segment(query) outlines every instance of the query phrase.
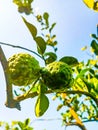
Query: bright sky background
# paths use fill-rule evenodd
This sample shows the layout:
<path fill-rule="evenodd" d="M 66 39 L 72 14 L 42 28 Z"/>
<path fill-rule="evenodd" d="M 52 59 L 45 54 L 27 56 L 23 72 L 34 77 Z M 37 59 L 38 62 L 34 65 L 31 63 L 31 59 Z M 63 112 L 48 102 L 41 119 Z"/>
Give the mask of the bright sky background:
<path fill-rule="evenodd" d="M 80 61 L 90 58 L 85 52 L 81 52 L 80 48 L 86 45 L 89 46 L 92 39 L 90 38 L 90 34 L 92 33 L 96 33 L 96 26 L 98 23 L 98 13 L 96 13 L 89 9 L 83 4 L 82 0 L 40 0 L 36 0 L 33 4 L 33 8 L 38 8 L 40 13 L 41 11 L 42 13 L 46 11 L 50 14 L 50 21 L 51 23 L 56 22 L 57 24 L 54 30 L 54 34 L 58 35 L 57 36 L 58 44 L 58 57 L 60 58 L 67 55 L 70 55 L 75 57 Z M 17 8 L 16 7 L 12 2 L 12 0 L 0 0 L 0 42 L 10 43 L 11 44 L 23 46 L 33 50 L 35 50 L 35 44 L 31 36 L 21 18 L 21 15 L 17 12 Z M 6 90 L 5 86 L 5 82 L 2 67 L 0 64 L 0 116 L 0 120 L 8 121 L 15 120 L 23 120 L 29 117 L 31 118 L 33 127 L 36 128 L 33 130 L 44 130 L 46 127 L 46 130 L 64 130 L 64 127 L 61 127 L 62 123 L 62 122 L 58 120 L 52 121 L 38 121 L 32 122 L 36 118 L 34 114 L 34 107 L 35 99 L 31 99 L 21 102 L 21 104 L 22 110 L 20 111 L 13 109 L 6 108 L 4 104 L 6 99 L 5 90 Z M 55 101 L 52 101 L 52 96 L 54 95 L 49 95 L 50 99 L 50 106 L 48 110 L 42 118 L 46 119 L 49 118 L 61 118 L 60 114 L 63 111 L 57 112 L 56 113 L 56 108 L 59 102 L 59 100 Z M 3 49 L 7 58 L 8 58 L 14 53 L 23 51 L 24 50 L 17 49 L 10 47 L 6 46 L 2 46 Z M 85 126 L 87 126 L 87 130 L 98 129 L 98 123 L 94 122 L 93 123 L 89 123 Z M 31 16 L 27 16 L 27 19 L 36 24 L 36 23 Z M 80 130 L 79 128 L 75 127 L 70 127 L 72 128 L 68 128 L 65 130 Z"/>

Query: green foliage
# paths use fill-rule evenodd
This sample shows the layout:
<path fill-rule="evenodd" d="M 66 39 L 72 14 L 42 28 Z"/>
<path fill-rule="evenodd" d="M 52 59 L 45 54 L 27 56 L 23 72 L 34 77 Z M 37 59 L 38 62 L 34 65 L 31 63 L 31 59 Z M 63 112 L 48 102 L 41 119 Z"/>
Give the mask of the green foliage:
<path fill-rule="evenodd" d="M 40 30 L 45 30 L 49 29 L 49 14 L 46 12 L 45 11 L 43 15 L 39 15 L 38 13 L 37 17 L 36 15 L 37 21 L 41 23 L 42 29 Z"/>
<path fill-rule="evenodd" d="M 54 48 L 54 51 L 58 50 L 57 49 L 53 47 L 57 45 L 57 41 L 54 41 L 54 40 L 56 37 L 56 35 L 50 35 L 52 31 L 52 30 L 54 27 L 56 23 L 53 23 L 49 29 L 49 15 L 46 11 L 43 15 L 44 16 L 38 15 L 36 17 L 39 23 L 40 22 L 41 22 L 41 26 L 45 26 L 41 29 L 43 30 L 47 30 L 47 28 L 50 34 L 46 34 L 44 39 L 42 36 L 37 36 L 37 29 L 34 25 L 30 23 L 23 17 L 22 18 L 28 29 L 31 34 L 33 39 L 36 43 L 37 47 L 37 51 L 42 57 L 43 55 L 46 56 L 47 54 L 50 56 L 48 57 L 50 58 L 46 59 L 46 64 L 47 62 L 49 63 L 52 61 L 49 59 L 53 59 L 54 58 L 54 54 L 55 56 L 55 60 L 57 56 L 56 55 L 56 54 L 51 53 L 53 52 L 49 53 L 45 53 L 46 48 L 48 45 Z M 44 60 L 44 57 L 43 58 Z"/>
<path fill-rule="evenodd" d="M 34 17 L 41 26 L 41 31 L 42 31 L 41 35 L 38 35 L 38 31 L 37 27 L 29 22 L 23 17 L 22 18 L 36 44 L 37 49 L 37 53 L 33 53 L 36 54 L 44 61 L 44 65 L 45 66 L 40 69 L 38 61 L 33 57 L 33 62 L 31 57 L 31 55 L 29 60 L 25 57 L 20 58 L 20 60 L 18 56 L 18 61 L 16 55 L 9 59 L 8 64 L 9 62 L 9 72 L 10 72 L 13 84 L 20 86 L 22 85 L 27 87 L 19 88 L 20 92 L 20 93 L 17 93 L 17 91 L 14 91 L 17 99 L 19 99 L 17 97 L 23 98 L 23 100 L 27 98 L 32 97 L 38 96 L 36 101 L 35 108 L 35 115 L 38 117 L 44 115 L 47 110 L 49 106 L 49 100 L 46 94 L 50 92 L 56 94 L 55 99 L 59 98 L 61 102 L 57 107 L 57 111 L 60 111 L 63 107 L 65 111 L 61 113 L 64 124 L 76 123 L 76 125 L 80 125 L 83 126 L 83 121 L 96 120 L 98 120 L 98 36 L 95 34 L 91 34 L 92 40 L 90 45 L 92 57 L 88 59 L 86 63 L 77 61 L 77 58 L 70 56 L 65 56 L 61 57 L 57 62 L 58 57 L 56 53 L 57 49 L 57 47 L 56 47 L 58 43 L 55 39 L 56 39 L 56 35 L 51 33 L 53 30 L 56 24 L 55 22 L 51 24 L 50 25 L 49 18 L 49 14 L 46 12 L 42 13 L 44 14 L 39 14 Z M 31 7 L 31 2 L 32 4 L 33 0 L 13 0 L 14 3 L 18 6 L 18 10 L 20 13 L 24 13 L 27 15 L 34 14 Z M 31 120 L 27 119 L 23 122 L 13 122 L 13 126 L 11 126 L 11 129 L 16 130 L 32 130 L 34 129 L 29 126 Z M 83 0 L 84 3 L 91 9 L 98 12 L 98 1 L 90 0 Z M 80 50 L 85 51 L 89 48 L 86 46 Z M 10 129 L 10 125 L 6 124 L 6 129 Z M 52 51 L 47 51 L 48 47 L 52 49 L 54 50 Z M 38 72 L 35 77 L 34 73 L 35 73 Z M 38 71 L 34 69 L 36 69 L 37 67 Z M 97 30 L 98 32 L 98 28 L 97 26 Z M 30 73 L 29 75 L 29 71 L 30 69 Z M 22 91 L 23 95 L 21 95 Z M 2 123 L 1 121 L 1 125 L 2 127 Z"/>
<path fill-rule="evenodd" d="M 40 93 L 37 99 L 35 106 L 35 115 L 38 117 L 42 116 L 47 110 L 49 106 L 49 101 L 47 97 L 44 93 Z"/>
<path fill-rule="evenodd" d="M 44 39 L 41 37 L 39 36 L 35 38 L 36 43 L 37 45 L 37 49 L 39 54 L 43 55 L 46 49 L 46 43 Z"/>
<path fill-rule="evenodd" d="M 26 21 L 26 20 L 23 16 L 22 18 L 23 20 L 30 32 L 33 38 L 35 39 L 36 35 L 37 35 L 37 31 L 36 27 L 32 24 Z"/>
<path fill-rule="evenodd" d="M 65 111 L 61 113 L 63 114 L 62 115 L 64 123 L 71 123 L 76 121 L 77 123 L 76 117 L 74 117 L 70 110 L 70 108 L 74 108 L 73 109 L 77 114 L 79 118 L 81 121 L 96 120 L 98 119 L 98 78 L 95 76 L 98 75 L 98 69 L 95 67 L 98 63 L 98 59 L 96 58 L 94 59 L 90 59 L 86 62 L 88 63 L 80 62 L 77 66 L 73 67 L 74 71 L 74 83 L 71 89 L 66 91 L 65 92 L 66 95 L 62 97 L 62 94 L 58 93 L 57 97 L 59 97 L 62 102 L 63 103 L 59 105 L 62 107 L 58 107 L 60 108 L 56 110 L 58 110 L 63 109 L 61 108 L 65 107 Z"/>
<path fill-rule="evenodd" d="M 26 13 L 24 14 L 28 15 L 32 13 L 31 3 L 34 1 L 32 0 L 13 0 L 13 4 L 14 2 L 18 7 L 19 14 L 20 13 Z"/>
<path fill-rule="evenodd" d="M 45 21 L 47 28 L 49 27 L 49 22 L 48 17 L 49 19 L 49 15 L 46 11 L 43 15 L 43 17 Z"/>
<path fill-rule="evenodd" d="M 44 54 L 44 59 L 45 57 L 46 64 L 52 63 L 52 62 L 56 61 L 57 57 L 58 56 L 54 53 L 52 52 L 48 52 Z"/>
<path fill-rule="evenodd" d="M 56 97 L 60 99 L 62 103 L 57 107 L 57 111 L 60 111 L 64 106 L 65 108 L 65 112 L 63 113 L 62 111 L 62 115 L 64 123 L 74 122 L 75 121 L 79 123 L 82 121 L 95 119 L 96 121 L 98 114 L 98 109 L 97 105 L 98 105 L 97 101 L 98 95 L 98 88 L 97 90 L 98 84 L 98 70 L 97 72 L 98 66 L 98 60 L 96 59 L 90 59 L 86 62 L 88 63 L 80 62 L 76 58 L 71 56 L 64 56 L 59 59 L 59 61 L 56 61 L 58 56 L 56 54 L 57 49 L 56 44 L 57 46 L 57 41 L 55 40 L 56 36 L 56 35 L 52 34 L 52 30 L 53 30 L 56 24 L 57 23 L 52 23 L 50 26 L 49 19 L 49 15 L 46 11 L 43 15 L 38 14 L 35 18 L 36 18 L 38 22 L 41 26 L 42 34 L 41 36 L 37 36 L 37 29 L 34 25 L 30 23 L 24 18 L 23 19 L 23 20 L 30 32 L 34 41 L 35 41 L 37 47 L 37 51 L 44 61 L 45 63 L 45 67 L 42 67 L 41 71 L 40 72 L 40 77 L 38 81 L 30 88 L 32 90 L 29 92 L 37 92 L 38 95 L 35 106 L 35 115 L 38 117 L 42 116 L 47 110 L 49 106 L 49 102 L 48 98 L 46 95 L 49 89 L 56 93 Z M 97 46 L 97 42 L 98 38 L 96 34 L 91 34 L 91 37 L 95 40 L 92 40 L 91 44 L 90 48 L 91 47 L 93 51 L 93 55 L 97 56 L 98 47 Z M 53 48 L 53 52 L 47 52 L 48 45 L 49 46 Z M 89 47 L 85 46 L 81 50 L 85 51 Z M 62 63 L 62 65 L 57 64 L 55 63 Z M 74 83 L 73 81 L 74 78 Z"/>
<path fill-rule="evenodd" d="M 98 36 L 97 38 L 96 34 L 91 34 L 90 36 L 95 39 L 98 40 Z"/>
<path fill-rule="evenodd" d="M 55 27 L 56 23 L 53 23 L 50 28 L 49 31 L 51 34 L 52 29 Z"/>
<path fill-rule="evenodd" d="M 69 65 L 74 66 L 78 64 L 78 60 L 75 58 L 71 56 L 66 56 L 64 57 L 63 57 L 59 60 L 63 62 L 64 62 Z"/>
<path fill-rule="evenodd" d="M 12 121 L 10 125 L 10 122 L 9 124 L 6 122 L 0 122 L 0 128 L 4 129 L 5 130 L 34 130 L 33 127 L 30 126 L 30 122 L 31 123 L 29 118 L 27 118 L 27 120 L 26 118 L 24 122 L 20 121 Z"/>
<path fill-rule="evenodd" d="M 91 44 L 91 48 L 92 47 L 95 54 L 98 55 L 98 43 L 94 40 L 92 40 Z"/>

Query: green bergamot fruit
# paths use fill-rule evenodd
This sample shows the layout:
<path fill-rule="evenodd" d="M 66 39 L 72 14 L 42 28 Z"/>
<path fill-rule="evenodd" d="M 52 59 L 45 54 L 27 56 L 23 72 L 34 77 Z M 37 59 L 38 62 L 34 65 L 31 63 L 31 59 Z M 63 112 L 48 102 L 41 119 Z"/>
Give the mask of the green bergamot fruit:
<path fill-rule="evenodd" d="M 34 57 L 29 54 L 25 53 L 17 53 L 19 54 L 14 54 L 13 56 L 8 59 L 8 70 L 10 74 L 12 83 L 17 86 L 26 86 L 30 84 L 38 77 L 40 69 L 39 63 Z"/>
<path fill-rule="evenodd" d="M 71 67 L 67 64 L 63 62 L 58 61 L 54 61 L 56 62 L 53 62 L 47 65 L 46 67 L 42 68 L 41 73 L 42 78 L 44 82 L 48 87 L 49 88 L 53 89 L 51 90 L 63 89 L 68 87 L 72 85 L 73 80 L 72 71 Z"/>

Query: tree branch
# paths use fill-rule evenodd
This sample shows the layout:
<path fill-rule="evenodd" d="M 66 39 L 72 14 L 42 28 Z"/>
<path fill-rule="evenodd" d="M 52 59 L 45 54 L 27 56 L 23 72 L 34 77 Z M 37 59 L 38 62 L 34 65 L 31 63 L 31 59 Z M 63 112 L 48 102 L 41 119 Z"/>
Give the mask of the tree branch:
<path fill-rule="evenodd" d="M 1 47 L 0 45 L 0 59 L 4 72 L 6 83 L 6 95 L 7 97 L 5 105 L 8 107 L 12 108 L 16 108 L 20 110 L 20 106 L 18 102 L 14 101 L 13 98 L 12 85 L 9 72 L 8 71 L 8 64 L 5 56 Z"/>
<path fill-rule="evenodd" d="M 73 126 L 73 125 L 77 126 L 82 130 L 87 130 L 85 126 L 83 125 L 81 125 L 75 122 L 71 123 L 66 123 L 66 126 Z"/>
<path fill-rule="evenodd" d="M 63 91 L 57 92 L 60 93 L 73 94 L 82 94 L 86 96 L 91 97 L 95 102 L 98 107 L 98 98 L 97 98 L 90 93 L 89 92 L 77 90 L 78 91 L 74 90 L 68 90 L 66 91 L 67 90 Z"/>
<path fill-rule="evenodd" d="M 24 100 L 29 98 L 33 98 L 39 95 L 38 94 L 37 92 L 31 92 L 33 93 L 26 94 L 26 93 L 20 96 L 15 97 L 14 100 L 18 102 L 20 102 Z M 49 90 L 44 94 L 49 94 L 54 92 L 50 90 Z M 28 93 L 28 92 L 27 91 L 27 93 Z"/>
<path fill-rule="evenodd" d="M 85 91 L 81 91 L 77 90 L 78 91 L 72 90 L 68 90 L 66 91 L 61 91 L 57 93 L 67 93 L 67 95 L 70 94 L 82 94 L 86 96 L 91 97 L 95 102 L 98 107 L 98 99 L 90 93 L 89 93 Z M 18 102 L 19 102 L 26 99 L 31 98 L 33 98 L 37 96 L 39 94 L 36 92 L 32 92 L 28 94 L 25 94 L 18 96 L 13 99 Z M 49 90 L 45 93 L 47 94 L 54 93 L 54 91 L 50 90 Z"/>

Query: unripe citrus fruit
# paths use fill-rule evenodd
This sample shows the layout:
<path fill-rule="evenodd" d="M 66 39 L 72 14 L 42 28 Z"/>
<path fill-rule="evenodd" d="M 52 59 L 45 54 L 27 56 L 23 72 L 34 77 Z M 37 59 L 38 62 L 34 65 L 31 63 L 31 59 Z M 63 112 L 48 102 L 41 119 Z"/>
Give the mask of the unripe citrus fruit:
<path fill-rule="evenodd" d="M 13 84 L 19 86 L 26 86 L 30 84 L 38 77 L 40 68 L 39 63 L 34 57 L 29 54 L 25 53 L 17 53 L 19 54 L 14 54 L 13 56 L 8 59 L 8 70 L 10 74 L 11 78 Z"/>
<path fill-rule="evenodd" d="M 71 67 L 67 64 L 63 62 L 58 61 L 54 61 L 56 62 L 53 62 L 49 64 L 41 70 L 41 75 L 44 82 L 47 86 L 53 90 L 60 89 L 62 89 L 70 86 L 71 85 L 73 80 L 72 71 Z"/>

